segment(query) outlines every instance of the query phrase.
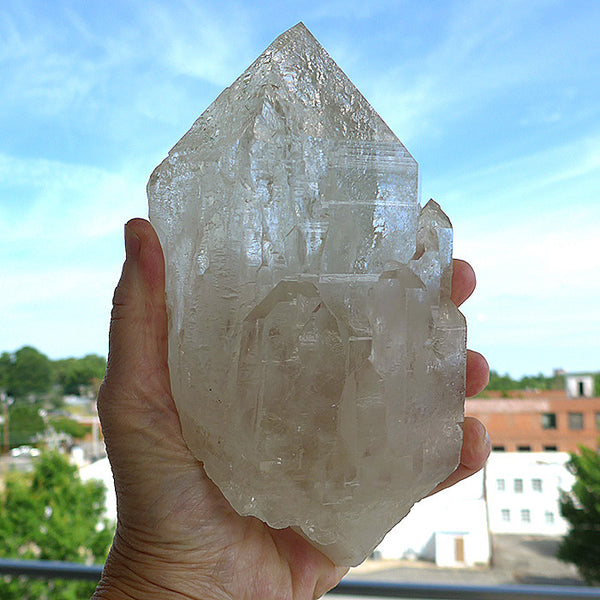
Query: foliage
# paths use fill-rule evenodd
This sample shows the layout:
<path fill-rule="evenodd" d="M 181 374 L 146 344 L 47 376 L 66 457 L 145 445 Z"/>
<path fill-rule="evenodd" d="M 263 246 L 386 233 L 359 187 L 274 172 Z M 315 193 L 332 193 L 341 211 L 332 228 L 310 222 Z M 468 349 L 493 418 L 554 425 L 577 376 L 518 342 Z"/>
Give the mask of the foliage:
<path fill-rule="evenodd" d="M 520 389 L 530 389 L 547 390 L 558 389 L 565 390 L 565 380 L 564 375 L 553 375 L 549 377 L 540 373 L 535 376 L 524 376 L 519 381 Z"/>
<path fill-rule="evenodd" d="M 67 434 L 76 439 L 79 439 L 84 437 L 91 432 L 91 426 L 82 424 L 75 420 L 67 417 L 55 417 L 50 419 L 49 423 L 56 432 L 62 432 Z"/>
<path fill-rule="evenodd" d="M 35 436 L 39 433 L 43 433 L 45 426 L 44 422 L 39 413 L 40 407 L 38 403 L 33 403 L 23 400 L 18 400 L 9 407 L 9 446 L 12 448 L 30 444 Z M 3 447 L 4 443 L 4 428 L 0 428 L 0 438 Z"/>
<path fill-rule="evenodd" d="M 12 359 L 11 355 L 7 352 L 3 352 L 0 356 L 0 390 L 7 391 L 9 387 L 9 381 L 10 371 L 12 364 Z"/>
<path fill-rule="evenodd" d="M 6 390 L 9 395 L 19 399 L 32 394 L 46 393 L 51 388 L 53 375 L 51 362 L 48 357 L 32 347 L 26 345 L 11 356 L 2 355 L 2 366 L 1 370 L 5 372 L 3 376 L 6 381 Z"/>
<path fill-rule="evenodd" d="M 497 371 L 491 370 L 490 372 L 490 376 L 488 385 L 486 389 L 494 391 L 505 391 L 517 389 L 516 386 L 518 385 L 516 381 L 511 378 L 508 374 L 503 375 L 499 375 Z"/>
<path fill-rule="evenodd" d="M 79 394 L 82 387 L 92 385 L 96 382 L 100 382 L 104 376 L 106 368 L 106 360 L 101 356 L 94 354 L 89 354 L 82 358 L 71 358 L 54 361 L 53 364 L 57 383 L 61 386 L 64 394 Z"/>
<path fill-rule="evenodd" d="M 0 556 L 13 558 L 68 561 L 82 563 L 101 563 L 105 560 L 112 537 L 112 529 L 106 520 L 102 518 L 105 491 L 102 484 L 97 482 L 81 483 L 75 467 L 68 464 L 62 456 L 56 453 L 42 454 L 35 465 L 34 472 L 30 474 L 11 473 L 7 479 L 5 489 L 0 495 Z M 18 577 L 5 577 L 0 579 L 0 597 L 4 600 L 77 600 L 90 597 L 95 587 L 94 582 L 30 580 Z"/>
<path fill-rule="evenodd" d="M 24 400 L 18 400 L 9 407 L 9 447 L 14 448 L 23 445 L 29 445 L 33 443 L 36 436 L 43 433 L 46 429 L 46 425 L 40 414 L 41 403 L 37 402 L 31 402 Z M 68 417 L 54 417 L 49 419 L 49 425 L 57 432 L 63 432 L 76 439 L 84 438 L 91 430 L 90 425 L 84 425 L 75 420 Z M 4 443 L 4 428 L 0 426 L 0 448 Z"/>
<path fill-rule="evenodd" d="M 54 389 L 65 394 L 79 395 L 83 388 L 97 388 L 104 375 L 106 368 L 106 361 L 104 357 L 94 354 L 89 354 L 81 358 L 70 358 L 51 361 L 47 356 L 30 346 L 26 346 L 13 353 L 3 352 L 0 356 L 0 390 L 15 398 L 24 398 L 31 396 L 48 395 Z"/>
<path fill-rule="evenodd" d="M 580 447 L 580 454 L 572 454 L 570 459 L 569 466 L 576 478 L 572 491 L 561 498 L 561 513 L 571 526 L 570 530 L 563 540 L 559 548 L 558 555 L 560 559 L 575 564 L 589 585 L 600 584 L 600 455 L 599 451 L 584 447 Z"/>
<path fill-rule="evenodd" d="M 565 383 L 563 375 L 558 375 L 546 376 L 541 373 L 534 376 L 525 376 L 518 380 L 512 379 L 508 374 L 500 375 L 497 371 L 491 370 L 489 383 L 486 389 L 490 391 L 504 391 L 534 389 L 543 390 L 564 389 Z"/>

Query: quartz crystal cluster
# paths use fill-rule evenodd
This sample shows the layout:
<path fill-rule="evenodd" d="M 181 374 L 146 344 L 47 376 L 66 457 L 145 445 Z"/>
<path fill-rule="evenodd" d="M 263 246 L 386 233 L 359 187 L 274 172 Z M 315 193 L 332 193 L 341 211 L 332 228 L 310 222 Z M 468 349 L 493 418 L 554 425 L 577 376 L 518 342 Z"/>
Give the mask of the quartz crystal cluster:
<path fill-rule="evenodd" d="M 187 444 L 238 513 L 256 516 L 275 528 L 291 526 L 338 565 L 359 564 L 399 520 L 457 466 L 462 438 L 466 334 L 464 318 L 451 301 L 452 231 L 449 220 L 433 200 L 420 209 L 416 161 L 302 23 L 281 35 L 198 119 L 152 174 L 148 186 L 150 217 L 163 246 L 167 272 L 167 301 L 170 314 L 169 361 L 173 392 Z"/>

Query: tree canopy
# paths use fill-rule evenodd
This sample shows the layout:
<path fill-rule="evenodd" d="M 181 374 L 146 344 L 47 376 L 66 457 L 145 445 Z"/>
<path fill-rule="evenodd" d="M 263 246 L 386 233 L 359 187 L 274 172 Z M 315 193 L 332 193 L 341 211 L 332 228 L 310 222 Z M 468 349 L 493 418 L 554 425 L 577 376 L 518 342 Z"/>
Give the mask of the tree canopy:
<path fill-rule="evenodd" d="M 47 356 L 31 346 L 25 346 L 12 354 L 4 351 L 0 356 L 0 388 L 8 395 L 18 399 L 30 396 L 38 396 L 50 393 L 55 385 L 61 393 L 75 395 L 80 394 L 84 388 L 97 388 L 104 375 L 106 367 L 106 361 L 104 357 L 94 354 L 89 354 L 81 358 L 69 358 L 52 361 Z"/>
<path fill-rule="evenodd" d="M 53 375 L 52 365 L 48 357 L 32 347 L 26 346 L 15 352 L 13 356 L 6 358 L 6 354 L 2 354 L 3 364 L 2 369 L 5 373 L 6 385 L 8 394 L 18 398 L 33 394 L 45 393 L 51 388 Z"/>
<path fill-rule="evenodd" d="M 63 393 L 76 395 L 80 393 L 81 388 L 101 381 L 104 375 L 106 368 L 106 361 L 103 357 L 93 354 L 89 354 L 81 358 L 71 358 L 54 361 L 54 367 L 57 383 L 62 387 Z"/>
<path fill-rule="evenodd" d="M 561 501 L 561 513 L 571 526 L 570 530 L 563 540 L 559 548 L 558 555 L 562 560 L 575 564 L 583 577 L 591 585 L 600 584 L 600 451 L 584 447 L 580 447 L 580 453 L 571 455 L 569 467 L 577 478 L 570 493 L 564 495 Z"/>
<path fill-rule="evenodd" d="M 45 428 L 45 424 L 43 419 L 40 415 L 40 407 L 38 403 L 31 403 L 27 401 L 17 401 L 10 406 L 8 411 L 10 427 L 9 428 L 9 447 L 12 448 L 32 443 L 33 439 L 36 435 L 44 432 Z M 4 448 L 4 428 L 0 428 L 0 439 Z"/>
<path fill-rule="evenodd" d="M 75 420 L 68 417 L 54 417 L 48 420 L 50 425 L 56 432 L 62 432 L 70 436 L 75 439 L 83 438 L 92 430 L 90 425 L 85 425 Z"/>
<path fill-rule="evenodd" d="M 501 375 L 496 370 L 491 370 L 489 382 L 485 390 L 494 391 L 504 391 L 534 389 L 543 390 L 560 389 L 564 389 L 565 384 L 564 375 L 559 375 L 546 376 L 541 373 L 535 375 L 528 375 L 524 376 L 520 379 L 514 379 L 507 374 Z"/>
<path fill-rule="evenodd" d="M 11 558 L 67 561 L 90 564 L 104 562 L 112 537 L 112 525 L 103 518 L 105 490 L 101 483 L 93 481 L 82 483 L 75 467 L 71 465 L 58 453 L 43 454 L 37 461 L 32 474 L 12 473 L 7 478 L 4 491 L 0 493 L 0 555 Z M 77 600 L 90 597 L 95 587 L 94 582 L 30 580 L 18 577 L 2 577 L 0 581 L 0 598 L 7 600 Z"/>
<path fill-rule="evenodd" d="M 13 361 L 11 355 L 7 352 L 3 352 L 0 356 L 0 390 L 8 391 L 9 387 L 9 383 L 10 371 Z"/>

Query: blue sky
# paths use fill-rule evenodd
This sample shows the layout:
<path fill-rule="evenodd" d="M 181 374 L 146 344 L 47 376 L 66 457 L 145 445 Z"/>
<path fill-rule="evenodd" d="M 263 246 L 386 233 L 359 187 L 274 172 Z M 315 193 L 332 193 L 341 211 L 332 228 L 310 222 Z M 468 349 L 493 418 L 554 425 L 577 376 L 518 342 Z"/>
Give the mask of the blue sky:
<path fill-rule="evenodd" d="M 0 5 L 0 312 L 0 352 L 32 344 L 53 358 L 105 352 L 110 302 L 122 261 L 122 226 L 130 217 L 147 215 L 145 184 L 153 168 L 225 86 L 229 85 L 278 34 L 302 20 L 407 146 L 420 165 L 423 201 L 433 196 L 452 219 L 455 229 L 455 254 L 472 262 L 478 274 L 478 290 L 463 308 L 469 320 L 469 345 L 487 355 L 492 368 L 518 376 L 562 367 L 571 371 L 600 370 L 600 35 L 600 3 L 593 1 L 526 0 L 433 2 L 371 0 L 273 1 L 65 1 L 4 0 Z"/>

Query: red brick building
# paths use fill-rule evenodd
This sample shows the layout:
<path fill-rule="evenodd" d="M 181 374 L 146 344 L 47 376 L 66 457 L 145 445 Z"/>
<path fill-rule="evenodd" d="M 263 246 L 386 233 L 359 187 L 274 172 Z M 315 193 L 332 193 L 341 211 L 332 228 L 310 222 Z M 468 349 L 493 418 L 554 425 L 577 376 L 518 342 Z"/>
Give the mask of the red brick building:
<path fill-rule="evenodd" d="M 488 430 L 494 450 L 511 452 L 520 451 L 540 452 L 545 451 L 575 452 L 580 444 L 590 447 L 597 448 L 600 435 L 600 397 L 589 397 L 588 387 L 580 385 L 572 386 L 573 380 L 568 378 L 568 392 L 563 390 L 541 391 L 515 391 L 501 394 L 500 392 L 487 392 L 487 398 L 467 399 L 466 414 L 480 419 Z"/>

